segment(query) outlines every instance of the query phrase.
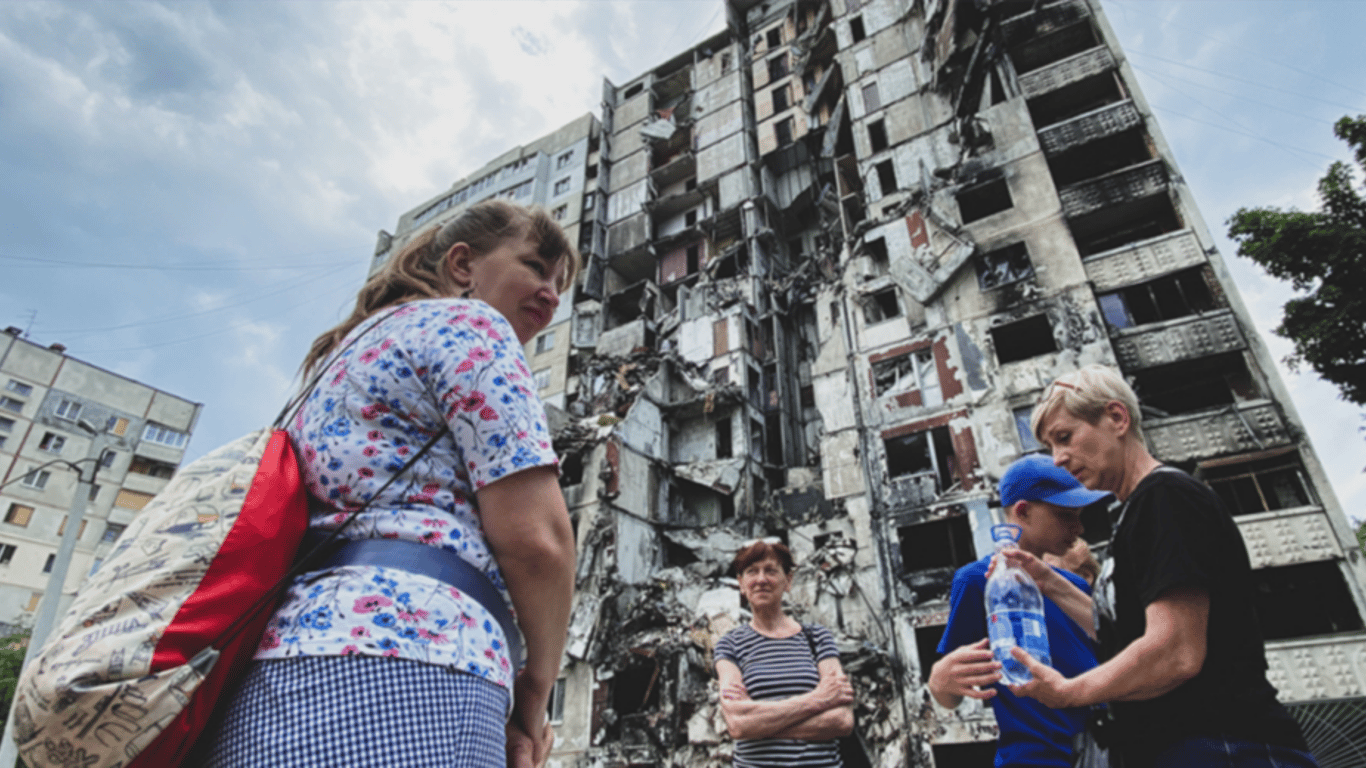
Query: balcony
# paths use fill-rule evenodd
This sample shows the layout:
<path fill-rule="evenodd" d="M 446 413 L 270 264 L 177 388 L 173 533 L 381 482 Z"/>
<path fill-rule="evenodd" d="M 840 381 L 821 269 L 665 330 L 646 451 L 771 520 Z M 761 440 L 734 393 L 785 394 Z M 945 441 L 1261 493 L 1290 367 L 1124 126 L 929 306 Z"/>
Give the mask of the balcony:
<path fill-rule="evenodd" d="M 1128 371 L 1141 369 L 1243 349 L 1247 346 L 1235 317 L 1228 309 L 1219 312 L 1176 319 L 1119 331 L 1112 341 L 1121 368 Z"/>
<path fill-rule="evenodd" d="M 1019 83 L 1022 92 L 1027 99 L 1033 99 L 1064 87 L 1084 80 L 1114 69 L 1115 61 L 1108 48 L 1102 46 L 1082 52 L 1020 76 Z"/>
<path fill-rule="evenodd" d="M 1161 159 L 1155 159 L 1059 190 L 1059 195 L 1065 215 L 1069 218 L 1077 218 L 1116 205 L 1143 198 L 1154 196 L 1166 190 L 1168 179 L 1165 165 Z"/>
<path fill-rule="evenodd" d="M 1341 558 L 1345 556 L 1324 511 L 1318 507 L 1302 507 L 1291 510 L 1278 510 L 1236 517 L 1236 522 L 1246 545 L 1253 569 Z"/>
<path fill-rule="evenodd" d="M 1047 155 L 1057 155 L 1087 143 L 1132 129 L 1142 124 L 1142 117 L 1131 100 L 1105 106 L 1040 130 L 1038 134 L 1041 146 Z"/>
<path fill-rule="evenodd" d="M 1356 633 L 1348 635 L 1279 641 L 1266 644 L 1267 678 L 1277 688 L 1281 702 L 1291 702 L 1359 697 L 1366 694 L 1366 635 Z"/>
<path fill-rule="evenodd" d="M 1273 403 L 1266 401 L 1254 401 L 1232 405 L 1213 411 L 1206 411 L 1154 420 L 1144 425 L 1148 444 L 1153 455 L 1163 461 L 1178 462 L 1259 450 L 1292 442 L 1285 424 Z"/>
<path fill-rule="evenodd" d="M 1198 241 L 1193 232 L 1188 229 L 1170 233 L 1099 253 L 1088 258 L 1085 263 L 1087 276 L 1098 293 L 1138 283 L 1166 274 L 1204 263 L 1205 257 Z"/>

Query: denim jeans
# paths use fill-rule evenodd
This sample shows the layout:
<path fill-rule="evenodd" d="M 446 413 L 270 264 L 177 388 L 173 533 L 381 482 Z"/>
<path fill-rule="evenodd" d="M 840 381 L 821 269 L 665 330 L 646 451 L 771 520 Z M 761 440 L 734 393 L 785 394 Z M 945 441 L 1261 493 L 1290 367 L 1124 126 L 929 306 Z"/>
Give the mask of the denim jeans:
<path fill-rule="evenodd" d="M 1178 741 L 1162 749 L 1151 760 L 1138 762 L 1126 760 L 1119 764 L 1125 768 L 1319 768 L 1316 760 L 1309 753 L 1288 747 L 1238 739 L 1219 737 L 1193 737 Z"/>

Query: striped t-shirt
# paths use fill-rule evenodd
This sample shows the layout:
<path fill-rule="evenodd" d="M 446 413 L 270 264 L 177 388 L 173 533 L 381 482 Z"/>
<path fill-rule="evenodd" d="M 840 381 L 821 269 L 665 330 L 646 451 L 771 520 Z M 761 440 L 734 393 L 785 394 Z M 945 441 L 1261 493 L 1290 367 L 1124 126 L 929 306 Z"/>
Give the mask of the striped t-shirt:
<path fill-rule="evenodd" d="M 805 625 L 815 643 L 815 659 L 806 633 L 800 632 L 791 637 L 779 639 L 765 637 L 747 624 L 729 632 L 718 641 L 714 652 L 716 660 L 729 660 L 741 670 L 743 683 L 752 700 L 781 700 L 804 694 L 814 689 L 819 683 L 818 660 L 840 656 L 830 631 L 818 625 Z M 800 766 L 806 768 L 838 768 L 842 766 L 836 741 L 811 741 L 788 739 L 744 739 L 736 741 L 733 761 L 736 768 L 775 768 L 779 766 Z"/>

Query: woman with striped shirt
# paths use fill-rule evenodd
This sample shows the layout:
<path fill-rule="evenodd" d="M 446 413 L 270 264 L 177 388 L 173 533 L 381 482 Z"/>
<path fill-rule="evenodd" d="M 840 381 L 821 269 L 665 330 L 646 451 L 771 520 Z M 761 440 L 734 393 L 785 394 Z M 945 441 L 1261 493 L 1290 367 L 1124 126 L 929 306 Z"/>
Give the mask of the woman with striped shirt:
<path fill-rule="evenodd" d="M 715 661 L 721 692 L 721 708 L 731 736 L 736 740 L 733 764 L 739 768 L 775 768 L 779 766 L 801 766 L 805 768 L 842 768 L 837 739 L 850 733 L 853 726 L 853 690 L 842 668 L 831 632 L 818 625 L 802 625 L 782 612 L 782 598 L 790 587 L 794 563 L 789 549 L 774 538 L 748 544 L 737 555 L 733 564 L 743 597 L 750 603 L 752 621 L 727 633 L 715 647 Z"/>

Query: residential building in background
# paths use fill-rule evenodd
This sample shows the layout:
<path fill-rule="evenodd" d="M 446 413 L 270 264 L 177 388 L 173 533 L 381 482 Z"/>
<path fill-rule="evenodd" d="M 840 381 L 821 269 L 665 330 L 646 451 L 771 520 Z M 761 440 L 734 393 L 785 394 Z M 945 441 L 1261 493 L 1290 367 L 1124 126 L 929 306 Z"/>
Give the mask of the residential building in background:
<path fill-rule="evenodd" d="M 565 218 L 588 266 L 553 327 L 526 346 L 549 410 L 579 548 L 578 588 L 562 680 L 551 705 L 558 736 L 552 761 L 560 766 L 728 765 L 731 746 L 717 707 L 710 652 L 716 638 L 745 618 L 728 561 L 747 538 L 778 535 L 799 562 L 791 604 L 799 618 L 832 628 L 858 693 L 857 730 L 870 765 L 990 766 L 997 733 L 990 709 L 973 700 L 950 712 L 933 703 L 924 685 L 946 620 L 953 571 L 991 549 L 988 528 L 1001 519 L 995 483 L 1014 458 L 1039 449 L 1027 427 L 1031 406 L 1053 377 L 1093 362 L 1120 367 L 1138 391 L 1153 455 L 1199 476 L 1225 499 L 1249 547 L 1273 684 L 1302 723 L 1323 766 L 1359 765 L 1366 750 L 1366 565 L 1312 446 L 1097 0 L 726 0 L 727 29 L 622 84 L 604 82 L 602 111 L 510 153 L 401 218 L 395 237 L 382 236 L 377 261 L 419 228 L 475 198 L 473 191 L 497 194 L 505 168 L 527 161 L 528 201 L 559 207 L 555 158 L 572 144 Z M 1110 530 L 1103 509 L 1086 512 L 1086 538 L 1103 558 Z"/>
<path fill-rule="evenodd" d="M 40 346 L 22 338 L 22 330 L 10 326 L 0 337 L 0 485 L 0 634 L 29 627 L 47 586 L 74 499 L 81 468 L 88 475 L 93 464 L 97 466 L 56 616 L 60 617 L 83 579 L 97 568 L 131 520 L 166 484 L 182 460 L 202 405 L 66 356 L 63 345 Z"/>

